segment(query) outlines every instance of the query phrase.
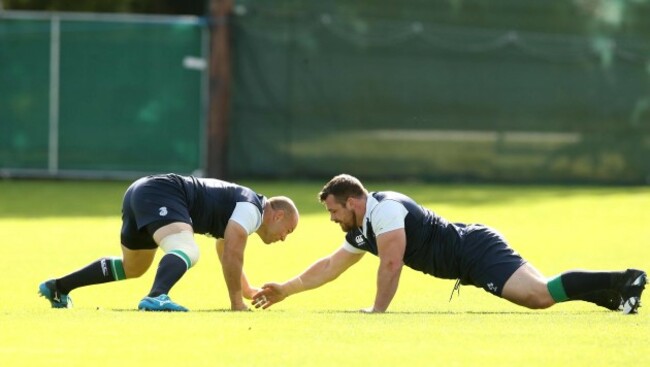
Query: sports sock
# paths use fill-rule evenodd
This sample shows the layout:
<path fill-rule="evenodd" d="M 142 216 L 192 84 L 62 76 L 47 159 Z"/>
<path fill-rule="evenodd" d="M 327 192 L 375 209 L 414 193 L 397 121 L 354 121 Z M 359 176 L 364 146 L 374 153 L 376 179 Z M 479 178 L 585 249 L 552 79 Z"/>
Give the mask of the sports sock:
<path fill-rule="evenodd" d="M 159 264 L 152 288 L 148 296 L 151 297 L 156 297 L 162 294 L 168 294 L 170 290 L 175 284 L 184 274 L 188 269 L 187 263 L 180 257 L 174 254 L 171 253 L 164 255 Z"/>
<path fill-rule="evenodd" d="M 557 302 L 561 302 L 571 300 L 582 300 L 597 303 L 593 300 L 598 300 L 608 292 L 602 293 L 604 291 L 612 291 L 619 280 L 623 276 L 624 272 L 601 272 L 579 271 L 568 271 L 550 280 L 547 285 L 552 298 Z"/>
<path fill-rule="evenodd" d="M 122 259 L 116 258 L 102 258 L 81 269 L 56 280 L 56 288 L 63 294 L 68 294 L 73 290 L 80 287 L 89 285 L 105 283 L 120 280 L 126 279 Z"/>
<path fill-rule="evenodd" d="M 610 310 L 619 310 L 622 302 L 621 294 L 617 291 L 613 290 L 601 290 L 583 294 L 576 297 L 575 299 L 588 302 L 593 303 L 599 306 L 604 307 Z"/>

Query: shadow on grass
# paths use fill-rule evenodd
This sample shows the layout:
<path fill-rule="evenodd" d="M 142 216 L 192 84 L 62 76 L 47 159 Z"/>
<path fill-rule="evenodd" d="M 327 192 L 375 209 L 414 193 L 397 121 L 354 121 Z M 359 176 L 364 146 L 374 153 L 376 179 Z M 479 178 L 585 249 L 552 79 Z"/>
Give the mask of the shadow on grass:
<path fill-rule="evenodd" d="M 537 312 L 531 311 L 506 311 L 500 312 L 492 311 L 488 312 L 472 311 L 390 311 L 383 314 L 371 314 L 374 315 L 461 315 L 465 314 L 488 315 L 506 315 L 529 314 L 534 314 Z M 316 313 L 327 314 L 362 314 L 362 311 L 346 310 L 342 310 L 340 311 L 319 311 Z"/>
<path fill-rule="evenodd" d="M 533 310 L 511 311 L 421 311 L 389 311 L 383 314 L 371 314 L 374 315 L 430 315 L 443 316 L 466 315 L 475 315 L 479 316 L 484 315 L 500 316 L 513 315 L 551 315 L 556 316 L 561 314 L 566 315 L 606 314 L 614 312 L 605 309 L 601 310 L 595 309 L 597 310 L 585 311 L 577 311 L 551 310 L 537 311 Z M 363 312 L 352 310 L 329 310 L 327 311 L 314 311 L 315 313 L 326 314 L 360 314 Z"/>
<path fill-rule="evenodd" d="M 549 310 L 536 311 L 534 310 L 510 311 L 430 311 L 389 311 L 384 314 L 372 314 L 375 315 L 497 315 L 552 315 L 556 316 L 560 314 L 582 315 L 589 314 L 598 314 L 613 313 L 614 311 L 603 309 L 602 310 L 597 309 L 589 311 L 579 311 Z M 350 310 L 329 310 L 325 311 L 315 311 L 316 313 L 327 314 L 350 314 L 361 313 L 360 311 Z"/>
<path fill-rule="evenodd" d="M 149 314 L 183 314 L 187 312 L 160 311 L 148 311 L 140 310 L 135 308 L 123 309 L 118 308 L 108 309 L 114 312 L 131 312 Z M 197 313 L 229 313 L 234 312 L 229 309 L 193 309 L 188 312 Z"/>
<path fill-rule="evenodd" d="M 565 315 L 609 314 L 610 313 L 616 313 L 613 311 L 596 309 L 591 311 L 569 311 L 561 310 L 553 311 L 549 310 L 541 311 L 528 310 L 516 311 L 391 311 L 384 313 L 366 314 L 371 317 L 384 317 L 392 315 L 422 315 L 443 316 L 466 315 L 489 316 L 535 315 L 543 315 L 556 316 L 560 314 Z M 236 314 L 240 313 L 261 312 L 266 312 L 275 314 L 294 313 L 296 310 L 278 310 L 274 309 L 260 310 L 253 310 L 241 312 L 239 311 L 235 312 L 228 309 L 193 309 L 188 312 L 195 313 L 231 313 Z M 304 312 L 315 314 L 328 315 L 365 314 L 358 310 L 314 310 Z M 150 314 L 158 314 L 177 313 L 168 311 L 144 311 L 136 309 L 109 309 L 115 312 L 138 312 Z"/>

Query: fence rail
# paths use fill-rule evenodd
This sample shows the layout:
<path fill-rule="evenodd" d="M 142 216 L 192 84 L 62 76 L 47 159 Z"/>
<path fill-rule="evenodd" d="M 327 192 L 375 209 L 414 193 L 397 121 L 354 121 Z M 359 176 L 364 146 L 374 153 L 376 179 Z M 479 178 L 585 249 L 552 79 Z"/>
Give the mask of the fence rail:
<path fill-rule="evenodd" d="M 134 177 L 146 173 L 164 171 L 195 172 L 203 170 L 205 111 L 207 92 L 205 61 L 208 55 L 206 22 L 202 18 L 187 16 L 159 16 L 49 12 L 0 11 L 0 120 L 0 176 L 53 177 Z"/>

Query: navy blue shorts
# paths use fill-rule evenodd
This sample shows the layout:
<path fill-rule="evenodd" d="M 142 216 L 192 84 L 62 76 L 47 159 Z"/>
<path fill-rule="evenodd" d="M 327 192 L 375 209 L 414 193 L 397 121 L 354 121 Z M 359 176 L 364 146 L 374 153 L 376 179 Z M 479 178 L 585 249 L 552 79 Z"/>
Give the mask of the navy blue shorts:
<path fill-rule="evenodd" d="M 474 224 L 466 226 L 455 224 L 461 228 L 462 235 L 459 266 L 461 270 L 460 283 L 464 285 L 470 284 L 483 289 L 488 292 L 500 297 L 506 282 L 516 270 L 527 262 L 508 245 L 506 240 L 494 229 L 481 225 Z"/>
<path fill-rule="evenodd" d="M 158 248 L 152 235 L 159 228 L 172 222 L 182 222 L 192 224 L 184 190 L 182 185 L 169 176 L 148 176 L 135 181 L 127 190 L 123 198 L 122 217 L 121 242 L 125 247 L 135 250 L 140 249 L 153 249 Z"/>

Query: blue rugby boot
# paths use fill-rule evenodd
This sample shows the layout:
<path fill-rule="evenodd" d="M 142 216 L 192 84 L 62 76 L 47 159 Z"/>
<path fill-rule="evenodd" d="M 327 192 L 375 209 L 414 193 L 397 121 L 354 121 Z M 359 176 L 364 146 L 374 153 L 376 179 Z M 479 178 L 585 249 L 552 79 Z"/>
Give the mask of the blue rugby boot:
<path fill-rule="evenodd" d="M 138 306 L 138 310 L 151 311 L 157 311 L 180 312 L 187 312 L 188 309 L 172 301 L 169 296 L 165 294 L 162 294 L 156 297 L 146 297 L 141 300 Z"/>
<path fill-rule="evenodd" d="M 623 314 L 635 314 L 640 306 L 641 295 L 645 287 L 647 280 L 647 276 L 644 271 L 635 269 L 627 269 L 623 278 L 619 286 L 622 297 Z"/>
<path fill-rule="evenodd" d="M 44 282 L 39 285 L 38 293 L 43 297 L 50 301 L 52 308 L 72 308 L 72 300 L 67 294 L 63 294 L 58 291 L 55 280 L 51 279 Z"/>

